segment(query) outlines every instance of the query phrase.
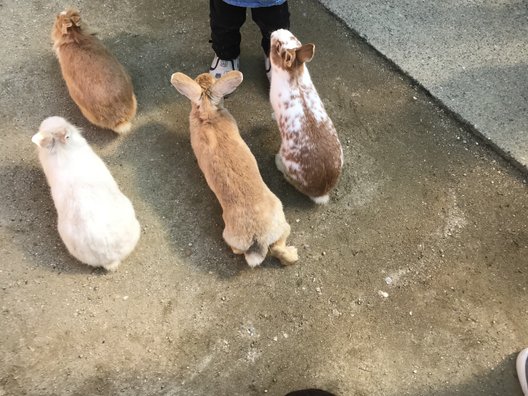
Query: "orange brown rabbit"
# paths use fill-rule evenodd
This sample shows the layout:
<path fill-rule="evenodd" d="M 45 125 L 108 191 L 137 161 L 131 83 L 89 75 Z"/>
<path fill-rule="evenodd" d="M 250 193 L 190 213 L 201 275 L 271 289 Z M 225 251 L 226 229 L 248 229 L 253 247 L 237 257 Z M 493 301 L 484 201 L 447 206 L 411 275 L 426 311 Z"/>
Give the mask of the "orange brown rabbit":
<path fill-rule="evenodd" d="M 80 109 L 83 115 L 93 124 L 120 134 L 129 132 L 131 128 L 131 121 L 135 115 L 137 105 L 130 76 L 114 55 L 109 52 L 98 38 L 86 30 L 78 11 L 70 9 L 57 15 L 52 32 L 53 47 L 59 61 L 63 77 L 66 83 L 70 95 Z"/>

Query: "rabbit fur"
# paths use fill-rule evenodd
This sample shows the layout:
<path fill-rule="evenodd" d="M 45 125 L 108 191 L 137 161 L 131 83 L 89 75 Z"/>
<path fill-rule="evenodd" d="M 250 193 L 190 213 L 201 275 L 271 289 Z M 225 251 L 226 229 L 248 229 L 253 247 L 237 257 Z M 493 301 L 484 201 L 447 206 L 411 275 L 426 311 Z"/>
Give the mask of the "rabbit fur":
<path fill-rule="evenodd" d="M 318 204 L 328 203 L 329 193 L 336 185 L 343 165 L 343 151 L 336 131 L 315 88 L 305 63 L 313 58 L 315 46 L 311 44 L 303 45 L 289 30 L 281 29 L 272 33 L 270 54 L 271 74 L 270 100 L 281 135 L 281 147 L 275 159 L 277 167 L 291 184 Z"/>
<path fill-rule="evenodd" d="M 53 48 L 59 61 L 60 67 L 70 95 L 85 117 L 92 123 L 99 127 L 112 130 L 120 135 L 129 132 L 131 128 L 131 121 L 136 113 L 137 103 L 134 93 L 131 79 L 124 67 L 119 62 L 104 46 L 100 40 L 92 34 L 86 31 L 78 11 L 70 9 L 57 15 L 52 31 Z"/>
<path fill-rule="evenodd" d="M 209 186 L 219 201 L 223 211 L 224 228 L 223 237 L 235 254 L 244 254 L 249 266 L 254 267 L 262 263 L 269 250 L 272 256 L 277 257 L 284 266 L 298 261 L 297 248 L 285 245 L 290 232 L 290 227 L 285 218 L 281 201 L 271 192 L 264 182 L 260 174 L 257 163 L 249 148 L 240 135 L 235 119 L 223 106 L 223 98 L 235 90 L 242 81 L 242 73 L 233 70 L 217 80 L 208 73 L 201 74 L 194 80 L 181 73 L 174 73 L 171 78 L 172 85 L 182 94 L 191 100 L 192 108 L 189 117 L 191 144 L 200 168 L 204 175 Z"/>
<path fill-rule="evenodd" d="M 131 202 L 120 190 L 105 164 L 92 150 L 77 128 L 60 117 L 49 117 L 42 122 L 38 131 L 31 140 L 38 146 L 38 156 L 47 179 L 58 215 L 58 231 L 69 252 L 80 261 L 93 267 L 103 267 L 110 271 L 116 270 L 121 261 L 133 251 L 140 237 L 140 228 Z"/>

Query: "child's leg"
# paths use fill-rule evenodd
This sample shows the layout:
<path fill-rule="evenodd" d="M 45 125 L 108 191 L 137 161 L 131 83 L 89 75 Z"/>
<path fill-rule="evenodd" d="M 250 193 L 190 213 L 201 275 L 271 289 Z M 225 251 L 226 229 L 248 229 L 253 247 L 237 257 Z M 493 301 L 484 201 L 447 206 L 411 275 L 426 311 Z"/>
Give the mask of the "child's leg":
<path fill-rule="evenodd" d="M 218 58 L 226 60 L 238 58 L 240 51 L 240 40 L 241 42 L 240 27 L 244 24 L 246 16 L 246 8 L 229 5 L 221 0 L 210 0 L 210 20 L 212 47 Z"/>
<path fill-rule="evenodd" d="M 259 27 L 262 34 L 262 40 L 261 44 L 266 56 L 269 56 L 270 44 L 270 37 L 272 32 L 279 29 L 290 29 L 290 15 L 287 1 L 280 5 L 268 7 L 252 8 L 252 18 Z"/>

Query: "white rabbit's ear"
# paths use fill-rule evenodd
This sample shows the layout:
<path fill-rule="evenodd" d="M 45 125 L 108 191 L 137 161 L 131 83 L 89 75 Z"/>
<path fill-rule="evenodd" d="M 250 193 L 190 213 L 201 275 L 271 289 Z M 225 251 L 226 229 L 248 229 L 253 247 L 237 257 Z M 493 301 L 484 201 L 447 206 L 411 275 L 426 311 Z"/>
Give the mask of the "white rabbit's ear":
<path fill-rule="evenodd" d="M 203 91 L 199 84 L 185 74 L 179 72 L 175 73 L 171 76 L 171 83 L 181 94 L 185 96 L 189 99 L 194 103 L 199 104 Z"/>
<path fill-rule="evenodd" d="M 313 59 L 315 49 L 315 45 L 311 43 L 310 43 L 302 45 L 300 48 L 299 47 L 296 51 L 297 60 L 302 63 L 309 62 Z"/>
<path fill-rule="evenodd" d="M 216 80 L 209 90 L 211 94 L 213 102 L 218 103 L 222 98 L 231 93 L 242 83 L 243 79 L 243 75 L 241 72 L 233 70 L 224 74 L 220 79 Z"/>
<path fill-rule="evenodd" d="M 53 145 L 54 141 L 53 137 L 47 134 L 43 134 L 39 132 L 32 136 L 32 142 L 39 146 L 43 148 L 49 147 Z"/>
<path fill-rule="evenodd" d="M 44 140 L 44 136 L 39 132 L 38 132 L 34 135 L 33 135 L 32 139 L 31 139 L 33 143 L 39 146 L 41 146 L 41 142 Z"/>

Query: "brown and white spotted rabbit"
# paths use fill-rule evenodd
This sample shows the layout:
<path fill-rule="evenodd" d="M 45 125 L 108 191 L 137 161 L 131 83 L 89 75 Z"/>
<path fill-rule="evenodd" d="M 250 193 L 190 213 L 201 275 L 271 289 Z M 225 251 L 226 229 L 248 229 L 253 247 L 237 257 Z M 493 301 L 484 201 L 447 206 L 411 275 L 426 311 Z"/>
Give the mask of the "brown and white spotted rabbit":
<path fill-rule="evenodd" d="M 336 131 L 314 86 L 305 63 L 310 61 L 314 54 L 314 44 L 301 45 L 300 41 L 288 30 L 281 29 L 272 33 L 270 54 L 271 68 L 271 78 L 270 99 L 280 131 L 282 141 L 279 153 L 275 156 L 277 167 L 291 184 L 318 204 L 326 204 L 329 199 L 329 192 L 336 186 L 343 164 L 343 151 Z"/>

